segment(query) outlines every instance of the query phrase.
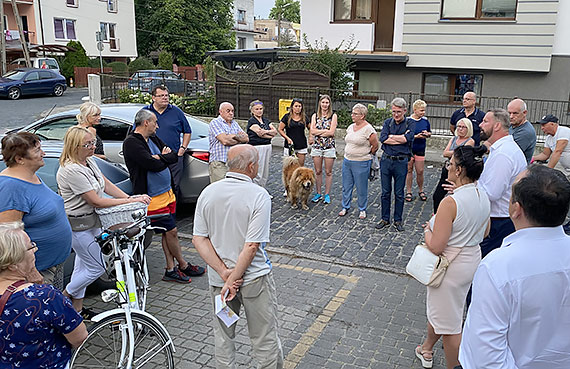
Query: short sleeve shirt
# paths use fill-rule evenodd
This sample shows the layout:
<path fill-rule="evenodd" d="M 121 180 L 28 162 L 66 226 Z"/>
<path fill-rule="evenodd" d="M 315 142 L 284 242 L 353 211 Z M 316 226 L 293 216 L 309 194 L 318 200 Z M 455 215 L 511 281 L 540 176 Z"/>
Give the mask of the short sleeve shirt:
<path fill-rule="evenodd" d="M 554 136 L 548 134 L 545 140 L 545 146 L 549 148 L 552 152 L 555 150 L 557 142 L 563 140 L 570 141 L 570 128 L 559 125 L 556 132 Z M 563 154 L 567 154 L 570 153 L 570 145 L 567 145 Z"/>
<path fill-rule="evenodd" d="M 79 216 L 93 213 L 94 208 L 83 199 L 81 195 L 92 190 L 99 196 L 102 197 L 104 193 L 105 184 L 103 175 L 99 169 L 94 159 L 89 156 L 86 166 L 78 163 L 69 163 L 59 168 L 56 177 L 60 193 L 64 200 L 66 213 L 72 216 Z"/>
<path fill-rule="evenodd" d="M 335 141 L 334 136 L 330 137 L 325 137 L 317 135 L 314 138 L 314 143 L 312 147 L 317 149 L 324 150 L 335 148 Z M 315 127 L 320 130 L 329 130 L 331 126 L 332 122 L 332 116 L 328 118 L 326 117 L 322 117 L 316 118 L 316 122 Z"/>
<path fill-rule="evenodd" d="M 64 335 L 70 333 L 81 324 L 82 318 L 74 309 L 70 300 L 54 287 L 50 285 L 39 285 L 35 284 L 13 293 L 10 297 L 0 318 L 0 330 L 3 343 L 0 352 L 0 368 L 46 368 L 61 369 L 65 368 L 71 357 L 71 347 Z"/>
<path fill-rule="evenodd" d="M 293 119 L 289 122 L 289 112 L 282 117 L 281 121 L 285 126 L 285 132 L 287 136 L 291 138 L 295 150 L 299 150 L 304 149 L 308 147 L 306 138 L 305 134 L 306 124 L 301 121 L 297 121 Z M 309 120 L 305 119 L 305 123 Z M 286 141 L 286 146 L 288 146 Z"/>
<path fill-rule="evenodd" d="M 475 108 L 474 112 L 467 117 L 465 113 L 465 108 L 460 109 L 455 111 L 452 115 L 450 120 L 450 124 L 455 127 L 459 120 L 466 117 L 471 120 L 473 128 L 473 134 L 472 138 L 475 140 L 475 145 L 479 145 L 480 141 L 480 129 L 479 124 L 484 120 L 485 113 L 478 108 Z"/>
<path fill-rule="evenodd" d="M 347 160 L 356 161 L 366 161 L 372 159 L 371 148 L 372 147 L 369 141 L 370 136 L 376 132 L 372 125 L 368 124 L 356 131 L 354 130 L 355 124 L 351 124 L 346 131 L 345 143 L 346 143 L 344 156 Z"/>
<path fill-rule="evenodd" d="M 171 150 L 176 151 L 180 148 L 182 135 L 187 133 L 191 133 L 191 128 L 183 111 L 179 108 L 171 104 L 170 103 L 162 114 L 157 112 L 152 104 L 151 104 L 143 108 L 153 112 L 157 117 L 157 122 L 159 127 L 156 132 L 156 134 Z"/>
<path fill-rule="evenodd" d="M 267 118 L 263 117 L 261 123 L 256 117 L 252 116 L 248 121 L 247 128 L 247 132 L 249 139 L 249 144 L 254 146 L 259 145 L 266 145 L 271 144 L 271 138 L 263 138 L 258 136 L 251 128 L 252 126 L 257 125 L 261 128 L 265 130 L 270 130 L 270 122 Z"/>
<path fill-rule="evenodd" d="M 427 118 L 423 117 L 418 120 L 416 120 L 410 117 L 410 119 L 416 122 L 414 136 L 424 131 L 431 132 L 430 124 Z M 412 148 L 412 152 L 425 152 L 426 146 L 426 138 L 414 138 Z"/>
<path fill-rule="evenodd" d="M 245 133 L 234 119 L 229 125 L 221 116 L 219 116 L 210 122 L 209 129 L 209 144 L 210 154 L 209 161 L 211 162 L 216 161 L 227 162 L 227 154 L 231 146 L 227 146 L 221 143 L 217 138 L 218 135 L 223 134 L 233 135 L 240 132 Z"/>

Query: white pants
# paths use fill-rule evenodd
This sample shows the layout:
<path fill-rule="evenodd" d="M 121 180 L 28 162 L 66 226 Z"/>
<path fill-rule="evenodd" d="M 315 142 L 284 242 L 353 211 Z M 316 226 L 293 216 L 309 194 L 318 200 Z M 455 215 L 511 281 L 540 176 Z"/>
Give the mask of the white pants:
<path fill-rule="evenodd" d="M 94 238 L 101 233 L 101 228 L 93 228 L 85 231 L 73 232 L 72 237 L 72 247 L 76 254 L 74 269 L 72 274 L 70 283 L 66 287 L 66 291 L 75 299 L 79 299 L 84 298 L 86 287 L 102 275 L 105 271 L 105 267 L 100 248 Z"/>
<path fill-rule="evenodd" d="M 269 171 L 269 163 L 272 151 L 272 147 L 271 143 L 266 145 L 259 145 L 253 146 L 257 149 L 259 156 L 259 167 L 257 176 L 253 180 L 253 182 L 261 186 L 261 187 L 265 187 L 267 183 L 268 179 Z"/>

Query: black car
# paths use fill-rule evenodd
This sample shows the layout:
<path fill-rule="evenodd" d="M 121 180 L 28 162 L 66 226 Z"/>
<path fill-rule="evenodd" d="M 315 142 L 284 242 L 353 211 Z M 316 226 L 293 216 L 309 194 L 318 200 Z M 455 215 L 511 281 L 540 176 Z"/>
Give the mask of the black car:
<path fill-rule="evenodd" d="M 0 78 L 0 96 L 9 98 L 15 100 L 25 95 L 49 95 L 62 96 L 67 87 L 66 80 L 57 70 L 26 68 L 20 68 L 9 72 Z"/>

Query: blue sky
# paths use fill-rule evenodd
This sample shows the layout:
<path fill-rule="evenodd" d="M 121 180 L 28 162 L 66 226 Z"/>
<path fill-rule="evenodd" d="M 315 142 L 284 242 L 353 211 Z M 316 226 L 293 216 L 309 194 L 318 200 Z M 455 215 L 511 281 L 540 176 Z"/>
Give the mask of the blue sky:
<path fill-rule="evenodd" d="M 275 0 L 254 0 L 254 14 L 257 18 L 258 15 L 262 19 L 267 19 L 269 15 L 270 9 L 274 6 Z"/>

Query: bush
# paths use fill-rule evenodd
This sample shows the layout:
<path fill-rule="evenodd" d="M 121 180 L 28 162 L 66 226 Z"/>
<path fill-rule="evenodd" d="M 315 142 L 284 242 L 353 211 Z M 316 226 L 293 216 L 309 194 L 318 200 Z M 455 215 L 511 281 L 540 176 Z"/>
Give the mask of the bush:
<path fill-rule="evenodd" d="M 184 99 L 184 103 L 182 109 L 186 112 L 190 114 L 197 115 L 201 115 L 212 116 L 216 115 L 216 111 L 215 90 L 213 85 L 209 85 L 206 91 L 199 93 L 197 97 L 189 99 Z"/>
<path fill-rule="evenodd" d="M 61 72 L 66 78 L 69 83 L 69 79 L 74 76 L 74 67 L 88 67 L 89 63 L 89 59 L 86 54 L 85 50 L 79 41 L 71 41 L 65 46 L 67 46 L 75 51 L 69 51 L 65 53 L 65 57 L 61 64 Z"/>
<path fill-rule="evenodd" d="M 368 104 L 367 109 L 368 107 L 368 113 L 366 117 L 366 120 L 373 125 L 377 126 L 381 125 L 384 121 L 392 116 L 391 111 L 390 109 L 386 108 L 380 109 L 371 104 Z"/>
<path fill-rule="evenodd" d="M 352 123 L 351 114 L 351 110 L 347 109 L 338 109 L 340 110 L 336 110 L 337 118 L 337 126 L 340 128 L 346 128 Z"/>
<path fill-rule="evenodd" d="M 91 58 L 93 59 L 89 59 L 88 64 L 89 67 L 94 68 L 100 68 L 100 59 L 98 58 Z M 107 65 L 107 64 L 103 59 L 103 67 L 106 67 Z"/>
<path fill-rule="evenodd" d="M 129 73 L 129 74 L 133 74 L 135 72 L 139 70 L 151 69 L 155 69 L 155 65 L 153 63 L 149 58 L 143 57 L 139 57 L 134 60 L 128 65 Z"/>
<path fill-rule="evenodd" d="M 116 75 L 121 75 L 126 76 L 128 73 L 128 67 L 126 63 L 116 61 L 118 62 L 112 62 L 107 65 L 107 66 L 112 68 L 112 73 Z"/>
<path fill-rule="evenodd" d="M 159 53 L 158 62 L 158 69 L 161 69 L 168 70 L 172 71 L 173 67 L 173 57 L 171 53 L 167 51 L 162 51 Z"/>

